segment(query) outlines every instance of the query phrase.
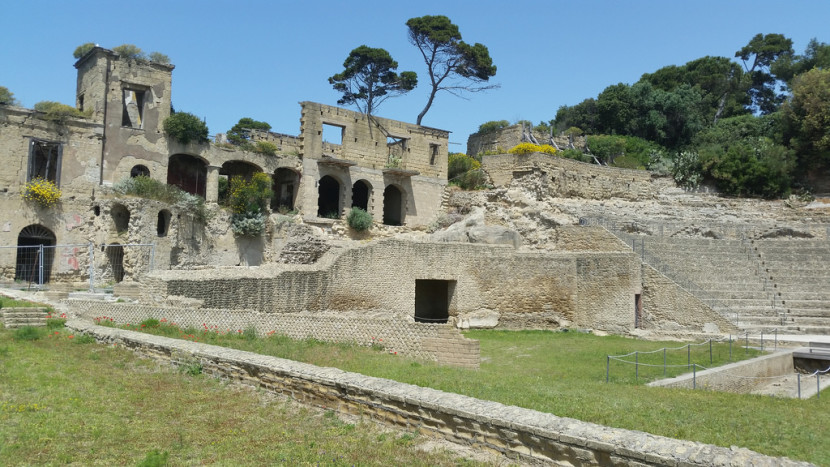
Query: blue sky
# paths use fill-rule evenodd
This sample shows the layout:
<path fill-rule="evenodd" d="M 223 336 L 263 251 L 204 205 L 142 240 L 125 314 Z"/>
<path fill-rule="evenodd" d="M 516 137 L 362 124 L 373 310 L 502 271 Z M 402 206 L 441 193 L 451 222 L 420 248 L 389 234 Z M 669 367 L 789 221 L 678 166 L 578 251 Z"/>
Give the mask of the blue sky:
<path fill-rule="evenodd" d="M 363 44 L 387 49 L 400 64 L 399 71 L 416 70 L 423 84 L 427 81 L 421 56 L 407 40 L 405 23 L 410 17 L 443 14 L 459 25 L 464 41 L 485 43 L 499 70 L 494 80 L 501 88 L 459 99 L 448 94 L 439 95 L 422 124 L 452 131 L 450 151 L 465 151 L 467 136 L 488 120 L 551 120 L 561 105 L 572 105 L 597 94 L 610 84 L 636 82 L 642 74 L 669 65 L 683 63 L 706 55 L 731 57 L 757 33 L 781 33 L 793 39 L 796 52 L 801 53 L 811 37 L 830 43 L 830 0 L 781 0 L 615 1 L 608 0 L 532 1 L 387 1 L 217 1 L 153 0 L 140 2 L 31 0 L 4 2 L 2 34 L 0 38 L 0 86 L 7 86 L 26 108 L 47 99 L 74 105 L 76 76 L 72 54 L 76 46 L 91 41 L 108 48 L 127 43 L 169 55 L 174 65 L 172 98 L 175 108 L 205 118 L 212 134 L 226 131 L 243 116 L 268 121 L 276 132 L 298 134 L 301 100 L 335 105 L 338 97 L 326 78 L 342 70 L 342 64 L 351 49 Z M 376 112 L 380 116 L 413 122 L 427 100 L 428 87 L 421 85 L 408 95 L 386 101 Z"/>

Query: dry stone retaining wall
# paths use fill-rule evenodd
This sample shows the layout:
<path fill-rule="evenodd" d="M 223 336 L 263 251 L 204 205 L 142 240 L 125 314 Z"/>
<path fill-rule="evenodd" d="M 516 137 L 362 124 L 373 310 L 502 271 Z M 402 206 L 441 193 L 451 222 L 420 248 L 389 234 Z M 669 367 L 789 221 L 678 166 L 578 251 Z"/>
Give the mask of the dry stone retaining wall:
<path fill-rule="evenodd" d="M 265 314 L 248 311 L 161 307 L 86 300 L 69 299 L 65 301 L 78 316 L 91 320 L 101 317 L 112 318 L 116 324 L 137 324 L 149 318 L 164 319 L 184 329 L 190 327 L 225 333 L 237 333 L 253 327 L 261 337 L 273 332 L 298 339 L 312 338 L 329 342 L 349 342 L 368 346 L 374 343 L 382 345 L 387 351 L 424 360 L 435 361 L 441 364 L 472 368 L 478 368 L 480 360 L 479 341 L 464 338 L 453 325 L 416 323 L 410 318 L 398 316 L 390 313 L 307 313 Z"/>
<path fill-rule="evenodd" d="M 288 396 L 303 403 L 356 415 L 366 415 L 381 423 L 410 430 L 417 430 L 455 442 L 503 454 L 508 457 L 525 461 L 571 465 L 634 465 L 719 466 L 734 465 L 779 466 L 810 465 L 783 458 L 770 457 L 742 448 L 727 448 L 695 442 L 671 439 L 641 432 L 612 428 L 517 407 L 393 381 L 236 350 L 94 325 L 83 321 L 71 320 L 67 324 L 70 328 L 95 336 L 98 341 L 127 347 L 139 354 L 176 365 L 189 365 L 198 361 L 205 373 L 243 383 Z"/>
<path fill-rule="evenodd" d="M 487 173 L 495 186 L 507 186 L 516 178 L 530 175 L 541 176 L 545 182 L 548 195 L 554 197 L 569 197 L 593 199 L 602 199 L 619 198 L 633 200 L 641 200 L 653 198 L 657 195 L 657 187 L 652 183 L 650 173 L 646 171 L 617 168 L 595 165 L 538 153 L 524 155 L 507 154 L 482 156 L 482 167 Z"/>

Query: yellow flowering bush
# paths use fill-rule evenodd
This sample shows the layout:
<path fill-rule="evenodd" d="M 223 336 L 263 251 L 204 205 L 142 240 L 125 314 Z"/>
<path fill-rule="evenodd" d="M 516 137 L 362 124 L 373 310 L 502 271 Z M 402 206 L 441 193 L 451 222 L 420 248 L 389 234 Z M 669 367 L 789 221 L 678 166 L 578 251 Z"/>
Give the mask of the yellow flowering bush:
<path fill-rule="evenodd" d="M 44 207 L 50 207 L 55 205 L 59 200 L 62 194 L 61 191 L 54 182 L 38 177 L 24 185 L 21 194 L 22 198 L 27 201 L 33 201 Z"/>
<path fill-rule="evenodd" d="M 527 142 L 525 142 L 517 145 L 510 149 L 508 152 L 512 154 L 520 155 L 529 154 L 537 152 L 551 155 L 555 155 L 556 149 L 548 144 L 539 145 Z"/>

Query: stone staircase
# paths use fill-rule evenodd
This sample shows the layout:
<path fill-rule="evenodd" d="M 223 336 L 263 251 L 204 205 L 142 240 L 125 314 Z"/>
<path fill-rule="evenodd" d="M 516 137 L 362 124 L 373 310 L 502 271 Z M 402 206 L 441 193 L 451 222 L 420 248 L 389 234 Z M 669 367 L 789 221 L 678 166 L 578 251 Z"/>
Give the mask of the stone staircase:
<path fill-rule="evenodd" d="M 830 240 L 781 239 L 777 240 L 757 240 L 752 243 L 759 256 L 763 270 L 773 284 L 777 300 L 782 303 L 784 315 L 788 324 L 796 326 L 799 333 L 818 334 L 830 334 L 830 266 Z"/>
<path fill-rule="evenodd" d="M 799 329 L 789 320 L 780 298 L 776 295 L 774 284 L 766 275 L 756 251 L 747 241 L 737 240 L 663 237 L 639 237 L 630 235 L 626 238 L 644 261 L 669 277 L 739 327 L 750 332 L 771 332 L 775 328 L 780 333 L 794 333 Z"/>
<path fill-rule="evenodd" d="M 48 314 L 46 308 L 26 307 L 11 307 L 0 309 L 0 317 L 3 323 L 6 328 L 17 328 L 27 326 L 46 326 L 46 322 Z"/>

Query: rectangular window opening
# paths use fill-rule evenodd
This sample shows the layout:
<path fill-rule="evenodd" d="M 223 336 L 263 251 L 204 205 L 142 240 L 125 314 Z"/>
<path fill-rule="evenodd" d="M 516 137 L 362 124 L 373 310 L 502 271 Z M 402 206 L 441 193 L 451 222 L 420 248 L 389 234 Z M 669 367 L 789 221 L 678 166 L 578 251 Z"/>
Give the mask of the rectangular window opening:
<path fill-rule="evenodd" d="M 322 126 L 322 141 L 331 144 L 342 145 L 345 130 L 344 126 L 335 125 L 323 123 Z"/>
<path fill-rule="evenodd" d="M 417 322 L 438 324 L 443 323 L 447 323 L 449 315 L 449 309 L 453 294 L 455 290 L 456 281 L 452 280 L 447 280 L 417 279 L 415 286 L 415 321 Z"/>
<path fill-rule="evenodd" d="M 62 152 L 62 147 L 61 143 L 50 142 L 37 140 L 32 140 L 30 144 L 30 148 L 28 174 L 27 180 L 30 181 L 36 178 L 40 178 L 51 181 L 59 186 L 60 171 Z"/>
<path fill-rule="evenodd" d="M 437 144 L 430 144 L 430 165 L 435 165 L 435 162 L 437 158 L 439 150 L 439 145 Z"/>
<path fill-rule="evenodd" d="M 134 128 L 143 128 L 143 118 L 145 95 L 146 92 L 143 90 L 126 88 L 123 91 L 123 101 L 122 126 Z"/>

